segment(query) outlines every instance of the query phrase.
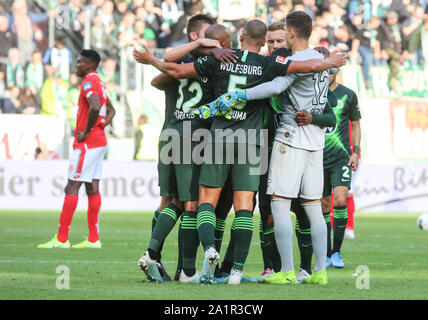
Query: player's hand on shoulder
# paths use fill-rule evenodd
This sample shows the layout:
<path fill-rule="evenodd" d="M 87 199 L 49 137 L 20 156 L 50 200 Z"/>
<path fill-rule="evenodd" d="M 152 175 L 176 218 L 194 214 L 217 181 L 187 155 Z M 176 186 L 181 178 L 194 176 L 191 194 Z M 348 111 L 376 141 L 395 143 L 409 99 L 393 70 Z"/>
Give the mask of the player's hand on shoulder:
<path fill-rule="evenodd" d="M 311 124 L 312 122 L 313 117 L 312 114 L 305 110 L 300 110 L 302 111 L 298 111 L 295 120 L 299 126 L 302 126 Z"/>
<path fill-rule="evenodd" d="M 337 51 L 339 50 L 335 50 L 331 52 L 328 58 L 333 65 L 333 66 L 337 68 L 341 67 L 347 63 L 347 55 L 343 52 Z"/>
<path fill-rule="evenodd" d="M 215 48 L 213 52 L 213 57 L 214 55 L 215 59 L 225 64 L 235 64 L 238 59 L 238 57 L 234 54 L 236 51 L 230 49 L 216 48 Z"/>
<path fill-rule="evenodd" d="M 328 58 L 330 54 L 330 52 L 326 47 L 320 46 L 318 47 L 316 47 L 313 49 L 321 54 L 326 58 Z"/>

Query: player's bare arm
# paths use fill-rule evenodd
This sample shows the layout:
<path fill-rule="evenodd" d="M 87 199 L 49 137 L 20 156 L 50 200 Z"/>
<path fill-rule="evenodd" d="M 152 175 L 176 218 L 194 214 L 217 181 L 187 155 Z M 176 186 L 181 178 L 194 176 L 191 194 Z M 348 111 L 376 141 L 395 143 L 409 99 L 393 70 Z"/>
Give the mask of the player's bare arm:
<path fill-rule="evenodd" d="M 354 151 L 350 157 L 350 159 L 348 163 L 348 165 L 352 166 L 352 171 L 356 171 L 358 167 L 359 149 L 360 144 L 361 140 L 361 132 L 360 121 L 351 121 L 351 133 L 353 144 L 354 142 L 353 151 Z"/>
<path fill-rule="evenodd" d="M 108 98 L 106 105 L 107 110 L 105 120 L 105 127 L 111 124 L 112 120 L 115 115 L 116 112 L 110 100 Z"/>
<path fill-rule="evenodd" d="M 167 52 L 164 57 L 164 62 L 176 62 L 178 61 L 193 51 L 201 47 L 208 48 L 221 48 L 220 43 L 216 40 L 204 38 L 201 38 L 196 40 L 182 45 L 172 49 Z"/>
<path fill-rule="evenodd" d="M 319 72 L 333 68 L 338 68 L 346 64 L 346 54 L 342 52 L 336 51 L 332 51 L 327 59 L 313 59 L 305 61 L 292 61 L 289 66 L 287 72 L 288 74 L 295 73 L 308 73 Z"/>
<path fill-rule="evenodd" d="M 134 48 L 134 53 L 133 51 L 134 59 L 139 63 L 146 64 L 150 64 L 156 68 L 160 71 L 174 78 L 178 79 L 182 79 L 194 77 L 198 75 L 194 67 L 194 63 L 186 64 L 180 64 L 169 62 L 165 62 L 153 56 L 153 54 L 147 49 L 149 48 L 144 47 L 145 51 L 141 51 Z"/>
<path fill-rule="evenodd" d="M 87 139 L 90 133 L 90 132 L 96 123 L 98 119 L 100 110 L 101 109 L 100 102 L 98 95 L 94 94 L 89 97 L 88 102 L 90 107 L 88 115 L 88 120 L 85 131 L 83 132 L 79 132 L 77 137 L 77 141 L 81 142 Z"/>
<path fill-rule="evenodd" d="M 176 80 L 163 73 L 159 74 L 159 75 L 152 79 L 151 84 L 151 85 L 159 90 L 165 91 L 168 86 L 176 81 Z"/>

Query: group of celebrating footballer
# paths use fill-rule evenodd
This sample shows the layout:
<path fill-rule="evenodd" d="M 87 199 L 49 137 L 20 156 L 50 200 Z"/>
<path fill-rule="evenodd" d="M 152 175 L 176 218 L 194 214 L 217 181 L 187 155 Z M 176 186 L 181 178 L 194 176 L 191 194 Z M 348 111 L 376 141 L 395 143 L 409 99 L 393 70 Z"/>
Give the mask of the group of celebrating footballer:
<path fill-rule="evenodd" d="M 162 60 L 155 58 L 149 50 L 141 51 L 133 49 L 136 62 L 153 65 L 162 73 L 152 80 L 152 86 L 165 91 L 165 122 L 159 142 L 160 159 L 158 163 L 159 186 L 162 200 L 154 215 L 150 243 L 137 262 L 149 280 L 159 282 L 170 280 L 161 262 L 161 253 L 164 240 L 180 219 L 178 264 L 174 279 L 184 283 L 225 283 L 236 285 L 244 281 L 257 281 L 263 283 L 291 284 L 300 283 L 327 284 L 326 267 L 344 268 L 340 253 L 348 218 L 347 198 L 351 183 L 351 174 L 358 166 L 360 131 L 359 121 L 361 117 L 356 93 L 335 81 L 339 68 L 347 62 L 345 54 L 320 48 L 310 49 L 308 43 L 312 30 L 312 19 L 303 11 L 293 11 L 287 15 L 285 23 L 274 23 L 268 27 L 260 20 L 251 20 L 246 23 L 240 38 L 241 50 L 230 50 L 230 31 L 204 14 L 191 17 L 187 26 L 188 43 L 167 52 Z M 253 215 L 257 192 L 261 217 L 259 232 L 265 269 L 262 276 L 250 279 L 243 278 L 243 269 L 250 247 L 253 230 Z M 182 161 L 187 153 L 194 154 L 198 146 L 194 133 L 202 129 L 211 134 L 204 148 L 204 162 Z M 231 238 L 221 266 L 219 254 L 228 214 L 233 204 L 235 215 L 231 229 Z M 290 209 L 296 214 L 296 230 L 301 256 L 300 268 L 296 278 L 294 269 L 292 240 L 293 230 Z M 201 272 L 197 271 L 195 264 L 199 243 L 204 249 L 204 260 Z M 331 227 L 330 218 L 332 189 L 334 201 L 333 244 L 331 249 L 330 231 Z M 171 148 L 172 140 L 181 146 L 180 154 L 170 155 L 176 148 Z M 269 55 L 263 56 L 258 53 L 267 41 Z M 311 270 L 312 253 L 316 258 L 315 268 Z M 269 161 L 269 170 L 263 170 L 263 161 Z M 164 162 L 165 155 L 169 155 L 176 161 Z M 354 145 L 351 151 L 349 124 Z M 245 142 L 236 138 L 245 132 Z M 186 144 L 191 146 L 190 150 L 183 148 Z"/>
<path fill-rule="evenodd" d="M 310 49 L 308 43 L 312 30 L 312 19 L 302 11 L 293 11 L 287 15 L 285 23 L 274 23 L 268 27 L 260 20 L 251 20 L 246 23 L 240 38 L 241 50 L 230 50 L 230 31 L 204 14 L 190 17 L 187 26 L 188 43 L 167 52 L 161 61 L 147 51 L 133 50 L 136 62 L 153 65 L 162 73 L 152 80 L 152 86 L 165 91 L 165 120 L 159 143 L 158 173 L 161 203 L 153 218 L 151 240 L 137 263 L 150 281 L 162 282 L 170 279 L 161 262 L 161 252 L 166 237 L 180 219 L 178 264 L 174 279 L 182 283 L 225 283 L 236 285 L 244 281 L 285 284 L 306 283 L 327 285 L 326 267 L 344 268 L 340 252 L 348 219 L 347 198 L 351 183 L 351 173 L 358 168 L 360 133 L 358 100 L 355 93 L 336 81 L 338 69 L 346 63 L 345 54 L 320 48 Z M 99 237 L 99 212 L 101 205 L 99 185 L 107 142 L 103 128 L 110 123 L 116 113 L 96 72 L 101 58 L 95 50 L 83 50 L 79 55 L 76 66 L 77 75 L 82 78 L 76 129 L 63 207 L 57 234 L 48 242 L 37 246 L 41 248 L 70 248 L 68 236 L 81 185 L 85 184 L 88 201 L 89 237 L 73 248 L 101 248 Z M 261 218 L 259 232 L 265 271 L 261 276 L 249 279 L 243 278 L 243 269 L 250 247 L 253 230 L 253 216 L 257 192 Z M 227 216 L 233 205 L 235 214 L 228 247 L 220 268 L 220 252 Z M 293 232 L 290 209 L 296 214 L 296 231 L 301 259 L 300 268 L 296 277 L 294 269 L 292 239 Z M 203 246 L 204 260 L 201 272 L 196 270 L 196 260 L 199 243 Z M 334 211 L 332 247 L 330 215 L 332 189 Z M 199 152 L 204 154 L 202 163 L 194 158 L 186 160 Z M 269 55 L 258 54 L 267 41 Z M 205 135 L 207 142 L 202 150 L 197 142 Z M 313 272 L 311 266 L 312 254 L 317 258 Z M 175 142 L 180 148 L 170 148 Z M 350 147 L 350 134 L 354 145 Z"/>

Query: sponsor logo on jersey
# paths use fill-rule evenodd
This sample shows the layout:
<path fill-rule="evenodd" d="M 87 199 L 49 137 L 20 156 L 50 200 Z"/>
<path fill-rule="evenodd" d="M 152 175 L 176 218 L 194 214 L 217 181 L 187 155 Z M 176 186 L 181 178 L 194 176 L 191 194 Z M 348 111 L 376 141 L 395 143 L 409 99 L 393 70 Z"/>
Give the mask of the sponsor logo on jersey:
<path fill-rule="evenodd" d="M 283 64 L 286 64 L 287 60 L 285 57 L 278 56 L 276 59 L 276 62 Z"/>
<path fill-rule="evenodd" d="M 89 82 L 85 82 L 83 85 L 83 90 L 85 90 L 85 91 L 90 89 L 92 88 L 92 84 Z"/>
<path fill-rule="evenodd" d="M 325 130 L 325 134 L 327 135 L 332 134 L 336 131 L 337 125 L 333 126 L 335 127 L 326 127 Z"/>

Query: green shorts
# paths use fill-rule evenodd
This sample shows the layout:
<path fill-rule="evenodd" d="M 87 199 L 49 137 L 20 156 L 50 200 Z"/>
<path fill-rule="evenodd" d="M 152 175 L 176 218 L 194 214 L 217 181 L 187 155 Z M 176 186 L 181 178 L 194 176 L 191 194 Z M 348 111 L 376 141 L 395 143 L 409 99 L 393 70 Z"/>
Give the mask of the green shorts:
<path fill-rule="evenodd" d="M 160 189 L 160 195 L 164 197 L 177 198 L 177 187 L 176 178 L 174 173 L 174 169 L 172 164 L 164 164 L 161 160 L 159 155 L 158 160 L 157 168 L 158 172 L 158 182 Z M 167 143 L 163 141 L 159 141 L 158 148 L 158 154 L 160 154 L 160 149 Z"/>
<path fill-rule="evenodd" d="M 324 169 L 324 182 L 323 197 L 329 196 L 336 187 L 340 186 L 344 186 L 350 189 L 351 183 L 352 171 L 352 167 L 347 165 L 347 163 L 341 162 L 342 163 L 335 164 L 329 168 Z"/>
<path fill-rule="evenodd" d="M 252 149 L 251 154 L 255 156 L 250 158 L 247 145 L 232 144 L 222 143 L 223 147 L 218 150 L 213 142 L 210 146 L 213 155 L 217 154 L 217 157 L 206 157 L 201 169 L 199 184 L 209 187 L 215 188 L 224 187 L 227 179 L 230 179 L 233 191 L 258 191 L 260 182 L 260 176 L 259 172 L 260 164 L 260 147 L 252 145 Z M 242 151 L 245 149 L 245 153 Z"/>
<path fill-rule="evenodd" d="M 190 157 L 186 162 L 182 159 L 177 159 L 172 163 L 162 163 L 161 158 L 159 156 L 158 168 L 160 192 L 160 196 L 174 197 L 183 202 L 190 201 L 198 201 L 199 193 L 199 186 L 198 184 L 201 165 L 193 164 Z M 182 155 L 184 150 L 181 147 L 183 146 L 183 140 L 181 139 L 179 154 Z M 160 150 L 167 142 L 159 142 Z M 191 148 L 192 152 L 195 145 L 192 143 Z"/>

